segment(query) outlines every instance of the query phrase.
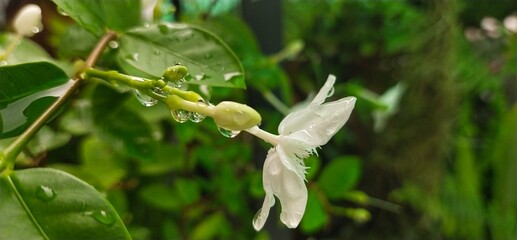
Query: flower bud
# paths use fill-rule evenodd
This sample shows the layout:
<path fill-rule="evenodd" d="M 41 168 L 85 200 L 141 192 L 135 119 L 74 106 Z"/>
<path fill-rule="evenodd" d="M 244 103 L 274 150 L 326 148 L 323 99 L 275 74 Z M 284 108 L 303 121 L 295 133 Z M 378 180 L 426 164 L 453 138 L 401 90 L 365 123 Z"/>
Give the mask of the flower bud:
<path fill-rule="evenodd" d="M 39 6 L 34 4 L 28 4 L 19 11 L 14 19 L 13 24 L 14 30 L 19 34 L 25 36 L 30 37 L 39 32 L 42 28 L 42 24 L 41 19 L 42 19 L 41 10 Z"/>
<path fill-rule="evenodd" d="M 247 129 L 259 125 L 261 121 L 261 117 L 259 113 L 252 108 L 246 105 L 234 102 L 227 101 L 223 101 L 216 106 L 213 116 L 212 116 L 216 124 L 220 127 L 231 130 L 239 131 Z"/>
<path fill-rule="evenodd" d="M 180 80 L 186 76 L 188 72 L 188 70 L 185 66 L 181 65 L 177 65 L 169 67 L 168 67 L 162 76 L 165 81 L 168 82 L 175 82 Z"/>

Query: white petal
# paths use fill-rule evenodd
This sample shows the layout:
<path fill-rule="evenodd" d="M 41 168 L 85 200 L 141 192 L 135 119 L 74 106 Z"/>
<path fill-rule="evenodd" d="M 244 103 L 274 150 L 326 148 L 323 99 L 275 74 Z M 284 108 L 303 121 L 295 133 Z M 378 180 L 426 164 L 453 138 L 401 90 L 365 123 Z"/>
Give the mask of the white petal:
<path fill-rule="evenodd" d="M 278 130 L 281 135 L 301 134 L 307 136 L 304 141 L 314 148 L 326 144 L 330 139 L 347 121 L 355 105 L 356 97 L 347 97 L 339 100 L 323 104 L 324 105 L 312 105 L 303 110 L 289 114 L 281 123 Z M 302 140 L 303 136 L 297 139 Z"/>
<path fill-rule="evenodd" d="M 264 164 L 263 175 L 263 185 L 266 195 L 263 204 L 262 208 L 257 212 L 253 220 L 253 226 L 257 232 L 263 227 L 268 217 L 270 209 L 275 203 L 272 187 L 271 189 L 271 176 L 279 174 L 281 169 L 280 169 L 275 166 L 271 167 L 271 161 L 278 161 L 278 155 L 274 149 L 270 149 L 267 156 Z"/>
<path fill-rule="evenodd" d="M 323 103 L 328 96 L 328 94 L 331 90 L 332 89 L 336 79 L 337 78 L 333 75 L 329 75 L 325 83 L 313 100 L 311 103 L 311 105 L 319 105 Z"/>
<path fill-rule="evenodd" d="M 281 221 L 289 228 L 294 228 L 298 226 L 303 216 L 306 207 L 308 192 L 307 194 L 307 189 L 303 180 L 297 172 L 288 169 L 284 167 L 282 173 L 273 178 L 271 185 L 273 192 L 278 198 L 281 204 L 282 210 L 280 217 Z M 280 150 L 278 152 L 280 158 L 286 158 L 286 156 L 282 155 Z M 292 159 L 290 164 L 293 164 Z M 281 162 L 285 162 L 285 160 Z"/>

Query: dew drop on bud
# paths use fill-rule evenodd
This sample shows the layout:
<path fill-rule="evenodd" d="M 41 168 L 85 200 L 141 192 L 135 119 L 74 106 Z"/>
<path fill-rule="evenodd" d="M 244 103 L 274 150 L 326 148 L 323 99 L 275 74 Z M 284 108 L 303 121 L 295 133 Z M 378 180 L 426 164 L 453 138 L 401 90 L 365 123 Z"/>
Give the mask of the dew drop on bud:
<path fill-rule="evenodd" d="M 206 116 L 202 114 L 194 112 L 190 112 L 189 120 L 190 120 L 191 122 L 198 123 L 204 120 Z"/>
<path fill-rule="evenodd" d="M 229 138 L 233 138 L 237 136 L 241 131 L 236 131 L 227 129 L 220 127 L 218 127 L 219 132 L 224 136 Z"/>
<path fill-rule="evenodd" d="M 140 103 L 145 106 L 148 107 L 155 106 L 153 105 L 157 104 L 157 100 L 139 91 L 140 90 L 133 89 L 135 96 Z"/>
<path fill-rule="evenodd" d="M 190 113 L 188 111 L 179 109 L 181 110 L 172 110 L 171 112 L 173 119 L 180 123 L 183 123 L 190 119 Z"/>

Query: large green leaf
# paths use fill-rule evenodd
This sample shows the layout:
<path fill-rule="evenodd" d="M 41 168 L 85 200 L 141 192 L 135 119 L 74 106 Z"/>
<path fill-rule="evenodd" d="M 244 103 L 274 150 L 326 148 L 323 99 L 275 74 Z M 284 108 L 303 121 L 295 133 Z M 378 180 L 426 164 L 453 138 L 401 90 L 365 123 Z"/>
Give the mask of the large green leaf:
<path fill-rule="evenodd" d="M 132 30 L 120 36 L 120 48 L 117 56 L 117 60 L 121 68 L 129 74 L 146 77 L 160 77 L 167 67 L 180 63 L 186 66 L 189 70 L 190 75 L 187 78 L 191 84 L 200 84 L 210 86 L 245 88 L 243 69 L 238 59 L 232 51 L 216 36 L 200 28 L 194 26 L 182 24 L 163 24 L 153 25 Z"/>
<path fill-rule="evenodd" d="M 55 99 L 63 94 L 69 86 L 68 77 L 59 67 L 47 62 L 36 62 L 16 65 L 12 65 L 0 67 L 0 116 L 2 124 L 0 130 L 0 138 L 4 138 L 16 136 L 24 130 L 44 111 L 53 103 Z"/>
<path fill-rule="evenodd" d="M 120 31 L 124 31 L 131 27 L 138 26 L 141 22 L 140 8 L 141 10 L 140 0 L 76 0 L 72 1 L 66 0 L 52 0 L 57 4 L 59 8 L 77 22 L 77 23 L 98 36 L 102 35 L 106 29 L 110 29 Z"/>
<path fill-rule="evenodd" d="M 318 181 L 318 183 L 327 196 L 332 199 L 343 197 L 345 193 L 354 187 L 359 178 L 360 174 L 360 162 L 357 157 L 349 156 L 344 156 L 333 160 L 329 164 L 325 166 Z"/>
<path fill-rule="evenodd" d="M 80 180 L 66 173 L 51 169 L 40 168 L 16 171 L 9 176 L 1 176 L 0 181 L 0 231 L 2 239 L 130 239 L 129 235 L 117 213 L 107 201 L 92 187 Z"/>
<path fill-rule="evenodd" d="M 152 129 L 149 123 L 144 120 L 141 116 L 127 108 L 124 104 L 128 98 L 128 94 L 122 94 L 105 85 L 101 84 L 95 88 L 92 97 L 92 114 L 95 131 L 101 139 L 111 144 L 113 148 L 131 157 L 140 160 L 155 160 L 157 142 L 152 133 Z"/>

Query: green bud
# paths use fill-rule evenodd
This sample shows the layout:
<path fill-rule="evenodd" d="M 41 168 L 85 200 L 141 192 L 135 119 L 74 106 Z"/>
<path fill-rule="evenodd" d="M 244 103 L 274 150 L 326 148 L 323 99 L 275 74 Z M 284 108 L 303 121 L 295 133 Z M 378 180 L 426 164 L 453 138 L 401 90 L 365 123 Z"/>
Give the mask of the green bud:
<path fill-rule="evenodd" d="M 182 65 L 176 65 L 174 66 L 168 67 L 162 76 L 165 81 L 168 82 L 174 82 L 178 81 L 183 78 L 187 75 L 188 71 L 187 67 L 186 67 Z"/>
<path fill-rule="evenodd" d="M 259 113 L 252 108 L 246 105 L 234 102 L 224 101 L 215 106 L 213 118 L 218 126 L 227 129 L 237 131 L 248 129 L 255 126 L 259 125 L 261 121 L 261 117 Z"/>

